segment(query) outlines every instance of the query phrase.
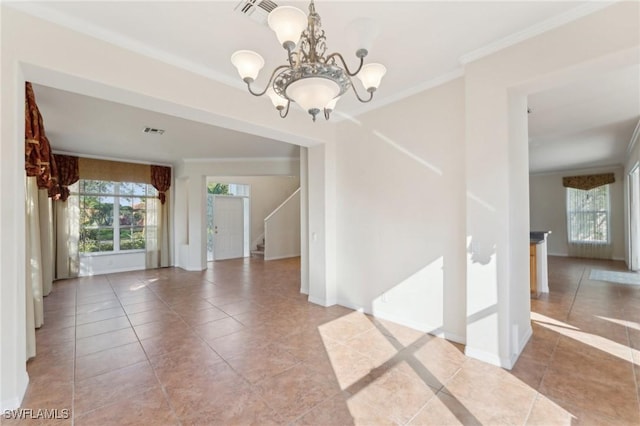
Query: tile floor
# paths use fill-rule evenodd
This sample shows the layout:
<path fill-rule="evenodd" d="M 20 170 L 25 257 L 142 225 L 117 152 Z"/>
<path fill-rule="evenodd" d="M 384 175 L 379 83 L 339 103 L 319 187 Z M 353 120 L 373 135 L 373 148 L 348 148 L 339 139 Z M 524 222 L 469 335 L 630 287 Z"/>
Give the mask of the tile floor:
<path fill-rule="evenodd" d="M 339 307 L 323 308 L 310 304 L 299 293 L 299 260 L 266 261 L 251 259 L 218 262 L 201 274 L 172 268 L 61 281 L 45 300 L 45 324 L 37 333 L 38 356 L 27 364 L 31 381 L 22 407 L 72 410 L 69 420 L 54 420 L 48 424 L 141 425 L 184 424 L 259 425 L 282 424 L 310 425 L 457 424 L 553 425 L 558 424 L 640 424 L 638 396 L 640 376 L 640 288 L 588 280 L 590 268 L 623 270 L 621 262 L 590 261 L 551 257 L 550 262 L 551 293 L 531 302 L 534 334 L 512 372 L 465 357 L 462 346 Z"/>

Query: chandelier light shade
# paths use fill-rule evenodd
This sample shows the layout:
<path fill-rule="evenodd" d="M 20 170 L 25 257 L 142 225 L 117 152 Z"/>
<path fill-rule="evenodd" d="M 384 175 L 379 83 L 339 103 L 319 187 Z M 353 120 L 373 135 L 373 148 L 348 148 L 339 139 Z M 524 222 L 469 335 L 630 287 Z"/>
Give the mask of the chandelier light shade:
<path fill-rule="evenodd" d="M 372 63 L 363 66 L 361 70 L 357 75 L 360 80 L 367 91 L 372 92 L 376 90 L 379 86 L 382 78 L 386 72 L 386 68 L 384 65 L 376 63 Z"/>
<path fill-rule="evenodd" d="M 300 39 L 302 33 L 307 25 L 307 16 L 300 9 L 289 6 L 281 6 L 273 10 L 268 17 L 268 25 L 276 34 L 277 39 L 286 50 L 289 43 L 293 49 Z"/>
<path fill-rule="evenodd" d="M 241 78 L 245 81 L 254 81 L 257 77 L 264 64 L 264 60 L 258 53 L 248 50 L 241 50 L 236 52 L 232 55 L 231 60 L 232 64 L 236 67 Z"/>
<path fill-rule="evenodd" d="M 288 62 L 275 68 L 271 74 L 266 87 L 263 91 L 255 91 L 252 86 L 264 64 L 264 59 L 256 52 L 245 50 L 236 51 L 231 57 L 231 61 L 246 84 L 250 93 L 255 96 L 267 94 L 282 118 L 287 117 L 291 102 L 295 102 L 311 114 L 314 122 L 321 111 L 328 120 L 338 100 L 344 93 L 351 89 L 359 101 L 365 103 L 371 101 L 386 71 L 384 65 L 371 63 L 364 66 L 364 59 L 368 53 L 367 49 L 361 47 L 355 52 L 360 64 L 355 71 L 351 71 L 340 53 L 327 54 L 325 31 L 321 29 L 321 19 L 315 9 L 314 1 L 310 0 L 308 17 L 299 9 L 289 6 L 281 6 L 274 9 L 268 16 L 268 25 L 276 34 L 278 40 L 287 53 Z M 369 96 L 362 97 L 353 85 L 352 77 L 358 77 Z"/>

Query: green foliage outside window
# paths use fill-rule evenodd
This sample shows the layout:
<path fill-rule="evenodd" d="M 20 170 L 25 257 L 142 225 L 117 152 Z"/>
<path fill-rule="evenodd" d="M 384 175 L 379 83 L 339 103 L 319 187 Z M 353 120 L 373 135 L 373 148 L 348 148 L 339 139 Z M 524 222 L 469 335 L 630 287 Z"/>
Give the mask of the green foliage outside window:
<path fill-rule="evenodd" d="M 107 252 L 145 249 L 146 243 L 146 234 L 145 229 L 147 198 L 156 196 L 155 190 L 150 185 L 138 183 L 124 183 L 90 180 L 80 180 L 79 185 L 80 217 L 80 232 L 79 249 L 81 253 Z"/>
<path fill-rule="evenodd" d="M 208 193 L 211 194 L 224 195 L 228 195 L 229 193 L 229 185 L 227 184 L 215 183 L 208 183 L 207 188 Z"/>

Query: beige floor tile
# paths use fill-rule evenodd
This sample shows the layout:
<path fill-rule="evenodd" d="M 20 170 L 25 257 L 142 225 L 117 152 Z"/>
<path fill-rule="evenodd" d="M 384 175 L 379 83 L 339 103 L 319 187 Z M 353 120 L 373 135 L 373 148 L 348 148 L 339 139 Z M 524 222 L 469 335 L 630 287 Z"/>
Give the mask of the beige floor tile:
<path fill-rule="evenodd" d="M 432 388 L 420 377 L 419 373 L 415 371 L 406 364 L 402 363 L 385 371 L 376 372 L 376 375 L 371 382 L 356 392 L 352 392 L 352 400 L 356 403 L 363 403 L 375 408 L 379 412 L 383 413 L 399 424 L 404 424 L 411 420 L 429 400 L 435 396 L 437 390 Z"/>
<path fill-rule="evenodd" d="M 169 405 L 161 388 L 156 387 L 139 394 L 134 398 L 125 399 L 76 417 L 74 424 L 79 425 L 97 425 L 101 426 L 116 425 L 120 426 L 131 425 L 151 424 L 156 425 L 178 425 L 179 421 Z"/>
<path fill-rule="evenodd" d="M 623 263 L 549 257 L 551 292 L 531 301 L 533 335 L 511 372 L 465 357 L 463 346 L 338 306 L 326 308 L 310 304 L 300 292 L 299 259 L 265 262 L 251 258 L 212 263 L 208 271 L 192 272 L 168 268 L 58 281 L 44 303 L 45 325 L 36 331 L 38 356 L 26 364 L 31 381 L 24 404 L 62 408 L 76 406 L 71 419 L 54 423 L 5 421 L 9 424 L 248 424 L 376 425 L 393 424 L 587 424 L 640 424 L 638 397 L 640 378 L 640 289 L 587 279 L 591 269 L 625 270 Z"/>
<path fill-rule="evenodd" d="M 151 367 L 147 361 L 143 361 L 136 364 L 83 380 L 78 380 L 75 384 L 74 397 L 75 403 L 74 407 L 76 416 L 106 405 L 119 401 L 134 398 L 139 394 L 149 389 L 157 386 L 158 382 Z"/>
<path fill-rule="evenodd" d="M 332 396 L 340 393 L 340 388 L 335 378 L 327 377 L 327 375 L 311 369 L 306 365 L 301 363 L 273 377 L 260 381 L 256 386 L 256 391 L 265 402 L 276 411 L 286 423 L 299 417 L 320 403 Z"/>

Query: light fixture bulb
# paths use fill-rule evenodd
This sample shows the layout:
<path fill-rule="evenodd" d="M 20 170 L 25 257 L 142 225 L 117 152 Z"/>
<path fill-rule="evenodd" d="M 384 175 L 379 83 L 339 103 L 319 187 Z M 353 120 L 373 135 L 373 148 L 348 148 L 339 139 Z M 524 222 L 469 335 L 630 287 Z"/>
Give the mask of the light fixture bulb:
<path fill-rule="evenodd" d="M 260 71 L 264 65 L 264 59 L 256 52 L 248 50 L 240 50 L 233 53 L 231 57 L 231 62 L 236 68 L 241 78 L 245 81 L 249 80 L 251 81 L 255 81 Z"/>
<path fill-rule="evenodd" d="M 357 75 L 366 90 L 370 92 L 375 91 L 379 87 L 382 78 L 386 72 L 386 68 L 384 65 L 377 63 L 369 63 L 371 64 L 364 65 L 360 71 Z"/>
<path fill-rule="evenodd" d="M 308 23 L 307 15 L 299 9 L 291 6 L 279 6 L 269 13 L 268 18 L 268 26 L 275 32 L 279 42 L 284 46 L 288 44 L 296 45 L 300 38 Z"/>
<path fill-rule="evenodd" d="M 337 103 L 340 98 L 340 96 L 338 96 L 334 98 L 325 106 L 325 109 L 329 111 L 333 111 L 335 108 Z"/>
<path fill-rule="evenodd" d="M 340 88 L 337 83 L 326 78 L 318 77 L 309 77 L 292 82 L 286 89 L 286 96 L 298 103 L 306 112 L 315 109 L 320 110 L 324 109 L 327 104 L 339 94 Z"/>

